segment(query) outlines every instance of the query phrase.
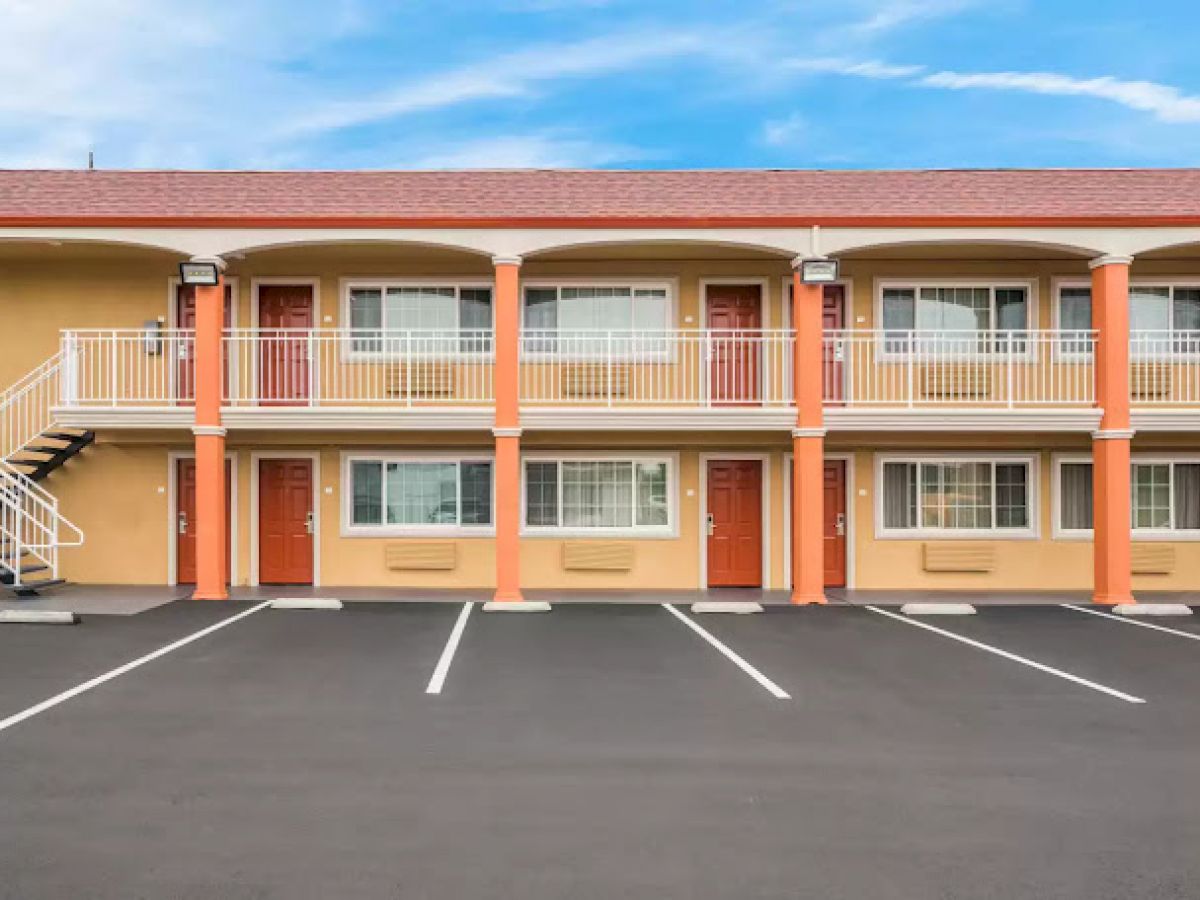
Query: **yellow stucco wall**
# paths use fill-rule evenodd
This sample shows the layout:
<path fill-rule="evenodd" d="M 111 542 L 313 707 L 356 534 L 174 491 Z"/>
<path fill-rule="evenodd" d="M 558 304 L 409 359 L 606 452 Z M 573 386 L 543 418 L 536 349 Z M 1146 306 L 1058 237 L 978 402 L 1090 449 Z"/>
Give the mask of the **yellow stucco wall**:
<path fill-rule="evenodd" d="M 1087 589 L 1091 580 L 1089 542 L 1051 540 L 1049 451 L 1055 449 L 1088 451 L 1085 436 L 837 435 L 830 435 L 830 451 L 854 451 L 853 568 L 857 588 Z M 873 450 L 884 448 L 964 449 L 994 447 L 1041 450 L 1040 539 L 997 541 L 998 570 L 989 574 L 928 574 L 920 568 L 920 541 L 875 539 Z M 164 253 L 44 248 L 26 258 L 7 254 L 0 264 L 0 390 L 57 350 L 60 328 L 137 328 L 148 319 L 169 318 L 169 282 L 176 261 Z M 168 452 L 189 452 L 189 434 L 181 431 L 168 435 L 113 433 L 50 478 L 46 486 L 61 498 L 63 511 L 88 533 L 85 547 L 63 553 L 65 577 L 81 582 L 162 583 L 168 579 Z M 592 447 L 682 451 L 678 539 L 636 541 L 636 566 L 632 573 L 583 574 L 561 571 L 561 539 L 530 538 L 523 541 L 524 582 L 528 587 L 689 588 L 699 585 L 699 453 L 725 450 L 768 451 L 770 472 L 770 570 L 772 587 L 785 585 L 783 468 L 788 434 L 692 434 L 526 434 L 526 446 L 541 449 Z M 469 435 L 230 434 L 230 447 L 238 456 L 237 582 L 250 579 L 251 452 L 281 448 L 318 452 L 321 460 L 321 573 L 325 584 L 389 584 L 399 586 L 487 587 L 493 578 L 494 552 L 491 539 L 464 540 L 454 573 L 386 571 L 382 546 L 399 539 L 340 537 L 340 450 L 384 443 L 398 448 L 432 442 L 446 447 L 487 444 L 488 434 Z M 321 326 L 341 325 L 340 279 L 353 276 L 489 277 L 488 260 L 461 255 L 424 258 L 380 248 L 324 247 L 262 253 L 232 262 L 230 273 L 237 278 L 237 323 L 248 327 L 255 277 L 319 277 Z M 770 326 L 781 325 L 783 285 L 790 268 L 783 259 L 627 260 L 529 261 L 524 278 L 618 276 L 677 278 L 678 325 L 688 327 L 701 323 L 701 278 L 766 279 Z M 877 278 L 968 277 L 1035 278 L 1038 285 L 1038 326 L 1050 327 L 1053 277 L 1087 277 L 1086 265 L 1074 260 L 974 260 L 850 259 L 842 271 L 854 282 L 848 326 L 873 327 Z M 1138 589 L 1194 589 L 1200 582 L 1200 544 L 1178 542 L 1173 575 L 1138 577 Z M 1200 437 L 1181 435 L 1139 440 L 1134 449 L 1198 450 Z M 1200 266 L 1181 260 L 1138 263 L 1133 275 L 1196 273 Z"/>

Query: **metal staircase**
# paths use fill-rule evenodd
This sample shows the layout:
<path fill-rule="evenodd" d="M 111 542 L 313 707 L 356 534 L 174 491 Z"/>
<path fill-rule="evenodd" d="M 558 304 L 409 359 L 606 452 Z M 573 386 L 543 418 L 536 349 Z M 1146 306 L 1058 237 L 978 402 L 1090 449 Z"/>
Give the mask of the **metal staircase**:
<path fill-rule="evenodd" d="M 58 500 L 38 483 L 93 442 L 94 432 L 57 428 L 52 412 L 59 396 L 63 359 L 60 353 L 33 370 L 0 395 L 0 585 L 20 595 L 31 595 L 64 582 L 59 576 L 59 549 L 83 544 L 83 533 L 58 511 Z"/>

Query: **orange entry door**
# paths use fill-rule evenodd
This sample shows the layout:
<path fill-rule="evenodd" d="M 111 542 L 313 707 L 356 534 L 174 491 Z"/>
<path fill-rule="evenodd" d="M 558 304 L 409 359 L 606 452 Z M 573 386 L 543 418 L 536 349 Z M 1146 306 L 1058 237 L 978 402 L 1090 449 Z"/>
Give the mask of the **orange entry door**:
<path fill-rule="evenodd" d="M 707 463 L 707 579 L 709 587 L 762 587 L 762 476 L 761 463 L 753 460 L 714 460 Z"/>
<path fill-rule="evenodd" d="M 259 356 L 259 398 L 264 405 L 293 405 L 307 403 L 310 393 L 310 366 L 308 333 L 314 325 L 313 294 L 310 285 L 262 285 L 259 289 L 259 324 L 261 342 Z"/>
<path fill-rule="evenodd" d="M 261 584 L 307 585 L 313 583 L 313 485 L 311 460 L 260 460 L 259 481 L 259 564 L 258 579 Z"/>
<path fill-rule="evenodd" d="M 760 381 L 761 349 L 756 333 L 762 326 L 762 303 L 760 287 L 753 285 L 714 285 L 707 288 L 707 325 L 710 349 L 709 374 L 709 392 L 712 402 L 717 405 L 736 405 L 757 404 L 761 396 Z"/>
<path fill-rule="evenodd" d="M 194 343 L 190 342 L 179 342 L 175 349 L 178 357 L 175 398 L 185 405 L 191 405 L 195 398 L 195 354 Z M 195 287 L 188 285 L 178 285 L 176 295 L 176 319 L 177 329 L 194 331 L 196 324 L 196 302 Z M 231 329 L 232 313 L 232 298 L 231 285 L 226 282 L 224 298 L 224 329 Z M 228 365 L 224 369 L 224 380 L 225 394 L 228 395 Z"/>
<path fill-rule="evenodd" d="M 824 585 L 828 587 L 844 587 L 846 583 L 846 464 L 844 459 L 824 462 L 823 502 L 824 506 Z"/>
<path fill-rule="evenodd" d="M 178 584 L 195 584 L 197 579 L 196 566 L 196 465 L 194 459 L 179 459 L 177 463 L 176 558 L 176 580 Z M 230 461 L 226 460 L 226 476 L 225 480 L 226 498 L 226 524 L 227 540 L 232 541 L 231 479 L 232 475 Z M 227 546 L 225 561 L 226 584 L 231 583 L 231 543 Z"/>

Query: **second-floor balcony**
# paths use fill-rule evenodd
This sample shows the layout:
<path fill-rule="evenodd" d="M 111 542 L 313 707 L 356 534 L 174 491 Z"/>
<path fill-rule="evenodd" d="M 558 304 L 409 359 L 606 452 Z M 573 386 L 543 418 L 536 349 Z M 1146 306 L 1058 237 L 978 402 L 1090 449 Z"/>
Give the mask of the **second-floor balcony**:
<path fill-rule="evenodd" d="M 612 427 L 624 422 L 650 426 L 787 427 L 794 417 L 793 384 L 794 334 L 789 330 L 594 330 L 526 329 L 520 335 L 518 387 L 523 420 L 533 427 Z M 496 397 L 496 341 L 491 329 L 386 331 L 232 329 L 223 338 L 223 404 L 232 425 L 421 427 L 487 427 Z M 894 427 L 900 421 L 954 422 L 957 417 L 1076 416 L 1079 428 L 1095 427 L 1095 333 L 1090 331 L 920 331 L 851 329 L 825 332 L 821 353 L 822 389 L 830 427 Z M 66 331 L 63 336 L 61 408 L 85 422 L 88 411 L 125 411 L 140 424 L 187 420 L 195 389 L 195 345 L 190 330 Z M 1200 406 L 1200 339 L 1177 334 L 1137 333 L 1131 344 L 1130 381 L 1134 405 L 1187 409 Z"/>

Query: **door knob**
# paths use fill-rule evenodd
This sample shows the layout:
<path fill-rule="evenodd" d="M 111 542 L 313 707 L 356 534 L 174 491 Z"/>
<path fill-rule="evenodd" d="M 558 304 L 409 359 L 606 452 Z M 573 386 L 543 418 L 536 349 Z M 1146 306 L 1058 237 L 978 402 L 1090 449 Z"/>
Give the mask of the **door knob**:
<path fill-rule="evenodd" d="M 845 536 L 845 513 L 838 513 L 836 519 L 836 534 L 839 536 Z"/>
<path fill-rule="evenodd" d="M 314 534 L 314 515 L 312 511 L 309 511 L 306 515 L 305 524 L 306 532 L 311 535 Z"/>
<path fill-rule="evenodd" d="M 178 512 L 178 533 L 182 535 L 186 535 L 188 530 L 188 521 L 187 514 L 183 512 Z"/>
<path fill-rule="evenodd" d="M 712 513 L 706 515 L 706 529 L 709 536 L 713 535 L 715 532 L 715 521 Z"/>

